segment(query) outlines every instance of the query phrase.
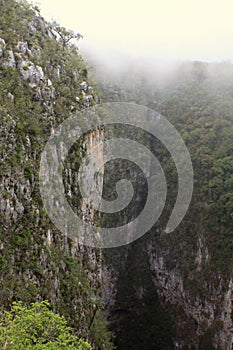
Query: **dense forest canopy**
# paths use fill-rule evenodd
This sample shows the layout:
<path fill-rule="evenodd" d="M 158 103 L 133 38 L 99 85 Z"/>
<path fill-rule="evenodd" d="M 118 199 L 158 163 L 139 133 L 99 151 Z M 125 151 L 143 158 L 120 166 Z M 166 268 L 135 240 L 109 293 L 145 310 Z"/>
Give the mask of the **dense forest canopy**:
<path fill-rule="evenodd" d="M 233 130 L 233 64 L 229 62 L 211 63 L 198 61 L 175 64 L 171 67 L 165 67 L 160 71 L 156 66 L 130 65 L 121 71 L 105 73 L 100 66 L 93 70 L 93 75 L 100 85 L 102 100 L 106 102 L 129 102 L 147 106 L 166 117 L 177 129 L 185 142 L 190 154 L 194 171 L 194 190 L 191 204 L 187 213 L 181 224 L 170 234 L 162 234 L 175 202 L 177 194 L 177 179 L 176 168 L 164 146 L 152 140 L 151 144 L 165 172 L 168 186 L 168 198 L 165 211 L 157 224 L 143 239 L 120 251 L 106 252 L 106 260 L 121 274 L 118 283 L 117 306 L 134 310 L 132 314 L 122 316 L 117 341 L 121 349 L 126 349 L 122 339 L 127 339 L 136 349 L 140 349 L 147 344 L 148 349 L 153 349 L 153 343 L 160 349 L 170 348 L 168 333 L 175 328 L 170 325 L 164 309 L 162 324 L 166 324 L 165 330 L 160 327 L 161 316 L 154 319 L 150 328 L 148 324 L 153 315 L 147 316 L 156 301 L 155 293 L 152 305 L 150 290 L 152 290 L 150 277 L 147 272 L 150 267 L 146 261 L 148 252 L 145 247 L 149 245 L 162 256 L 165 262 L 165 272 L 171 270 L 181 278 L 189 298 L 194 302 L 199 298 L 204 307 L 211 299 L 216 290 L 221 290 L 220 295 L 226 291 L 230 282 L 233 265 L 233 148 L 232 144 Z M 215 329 L 220 329 L 218 318 L 199 341 L 199 349 L 210 348 Z M 135 289 L 143 285 L 148 292 L 143 301 L 135 301 Z M 137 181 L 143 183 L 137 170 L 133 170 L 133 182 L 137 190 Z M 110 175 L 104 178 L 111 183 L 116 176 L 110 167 Z M 142 133 L 137 140 L 148 144 L 148 136 Z M 192 332 L 187 325 L 187 332 L 180 329 L 174 333 L 184 332 L 187 340 Z M 133 319 L 133 327 L 126 333 L 123 326 L 129 323 Z M 135 336 L 144 332 L 147 334 L 144 339 L 133 340 Z M 181 316 L 176 309 L 174 325 Z M 125 271 L 124 264 L 119 262 L 122 258 L 130 272 Z M 135 302 L 142 307 L 141 311 L 134 307 Z M 121 130 L 115 130 L 116 135 L 125 133 Z M 139 193 L 142 202 L 144 193 Z M 160 314 L 159 306 L 156 306 L 157 313 Z M 142 317 L 139 322 L 138 311 Z M 216 310 L 221 307 L 216 303 Z M 158 341 L 163 333 L 162 340 Z M 153 337 L 153 342 L 148 341 Z"/>

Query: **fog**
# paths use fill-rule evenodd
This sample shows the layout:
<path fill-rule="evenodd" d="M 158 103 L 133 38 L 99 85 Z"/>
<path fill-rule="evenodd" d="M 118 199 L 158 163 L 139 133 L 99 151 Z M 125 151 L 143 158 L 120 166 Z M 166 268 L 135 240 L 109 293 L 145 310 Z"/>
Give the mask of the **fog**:
<path fill-rule="evenodd" d="M 83 35 L 84 39 L 79 42 L 80 51 L 85 55 L 93 57 L 98 61 L 113 68 L 119 67 L 130 61 L 138 62 L 146 60 L 152 62 L 158 62 L 165 64 L 182 60 L 204 60 L 208 61 L 221 60 L 233 60 L 233 24 L 232 20 L 233 4 L 231 0 L 149 0 L 140 1 L 126 0 L 68 0 L 64 1 L 46 0 L 35 1 L 41 9 L 42 15 L 47 19 L 54 19 L 67 28 L 75 30 Z"/>

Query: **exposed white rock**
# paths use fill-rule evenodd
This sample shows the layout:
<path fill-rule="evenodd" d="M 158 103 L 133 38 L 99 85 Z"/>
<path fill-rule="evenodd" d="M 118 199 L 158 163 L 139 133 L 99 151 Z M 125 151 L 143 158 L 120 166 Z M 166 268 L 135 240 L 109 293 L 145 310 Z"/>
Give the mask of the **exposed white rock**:
<path fill-rule="evenodd" d="M 36 87 L 40 84 L 43 83 L 45 78 L 44 73 L 42 67 L 38 66 L 39 65 L 35 66 L 32 61 L 26 60 L 23 60 L 19 61 L 19 66 L 20 72 L 22 76 L 25 81 L 29 81 L 29 86 L 32 88 Z"/>
<path fill-rule="evenodd" d="M 35 34 L 37 30 L 36 26 L 35 26 L 34 22 L 29 22 L 28 24 L 30 33 Z"/>
<path fill-rule="evenodd" d="M 26 54 L 28 50 L 28 46 L 27 42 L 18 42 L 17 47 L 18 51 L 23 54 Z"/>
<path fill-rule="evenodd" d="M 206 263 L 210 260 L 210 256 L 209 253 L 208 248 L 204 242 L 204 240 L 203 236 L 201 236 L 198 238 L 197 245 L 198 249 L 195 261 L 197 265 L 197 270 L 200 271 L 201 271 L 202 267 L 202 265 Z"/>
<path fill-rule="evenodd" d="M 31 147 L 31 142 L 29 136 L 30 135 L 26 135 L 26 143 L 27 147 Z"/>
<path fill-rule="evenodd" d="M 89 85 L 87 91 L 91 96 L 93 93 L 93 88 L 90 86 Z"/>
<path fill-rule="evenodd" d="M 33 71 L 32 76 L 33 79 L 31 80 L 34 80 L 34 85 L 36 86 L 42 81 L 44 81 L 44 73 L 42 67 L 38 66 L 37 65 Z M 33 82 L 32 83 L 33 85 Z"/>
<path fill-rule="evenodd" d="M 93 96 L 91 95 L 86 95 L 85 97 L 85 101 L 91 101 L 93 98 Z"/>
<path fill-rule="evenodd" d="M 86 92 L 88 87 L 88 85 L 86 81 L 84 81 L 80 83 L 80 88 Z"/>
<path fill-rule="evenodd" d="M 16 63 L 13 51 L 11 50 L 6 50 L 4 56 L 5 56 L 5 60 L 3 64 L 4 67 L 9 67 L 14 68 L 16 67 Z"/>
<path fill-rule="evenodd" d="M 3 57 L 4 51 L 6 47 L 6 44 L 4 39 L 0 38 L 0 58 Z"/>
<path fill-rule="evenodd" d="M 8 91 L 7 97 L 13 102 L 14 102 L 14 95 L 9 92 Z"/>
<path fill-rule="evenodd" d="M 47 246 L 50 247 L 52 243 L 52 236 L 50 228 L 47 232 L 47 236 L 46 243 L 47 241 Z"/>
<path fill-rule="evenodd" d="M 93 96 L 91 95 L 88 95 L 84 96 L 84 105 L 85 107 L 89 107 L 90 105 L 91 100 L 93 100 Z"/>

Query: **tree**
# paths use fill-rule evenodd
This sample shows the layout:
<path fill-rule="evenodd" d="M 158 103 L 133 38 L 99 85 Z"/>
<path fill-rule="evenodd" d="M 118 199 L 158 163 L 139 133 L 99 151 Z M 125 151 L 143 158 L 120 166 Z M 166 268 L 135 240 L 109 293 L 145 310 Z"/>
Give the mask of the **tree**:
<path fill-rule="evenodd" d="M 32 303 L 30 308 L 23 306 L 22 302 L 14 302 L 10 311 L 3 312 L 0 318 L 0 348 L 4 350 L 92 350 L 91 346 L 88 343 L 72 334 L 72 329 L 67 326 L 67 322 L 63 317 L 56 314 L 50 310 L 50 304 L 46 301 L 40 302 Z"/>
<path fill-rule="evenodd" d="M 84 37 L 81 34 L 77 33 L 76 34 L 73 30 L 69 30 L 59 25 L 57 22 L 53 21 L 51 24 L 51 29 L 56 32 L 59 36 L 62 43 L 63 50 L 67 47 L 68 43 L 73 39 L 79 40 Z"/>

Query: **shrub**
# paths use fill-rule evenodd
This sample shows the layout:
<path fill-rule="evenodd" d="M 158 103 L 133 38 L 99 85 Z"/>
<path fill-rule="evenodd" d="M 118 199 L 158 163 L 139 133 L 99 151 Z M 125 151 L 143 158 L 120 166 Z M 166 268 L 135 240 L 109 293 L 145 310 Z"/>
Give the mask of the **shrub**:
<path fill-rule="evenodd" d="M 50 310 L 50 304 L 46 301 L 40 302 L 32 303 L 30 308 L 25 307 L 21 302 L 14 302 L 10 311 L 5 311 L 0 318 L 0 348 L 7 350 L 69 350 L 91 350 L 92 348 L 88 343 L 72 334 L 71 328 L 67 326 L 66 320 L 62 317 Z"/>

